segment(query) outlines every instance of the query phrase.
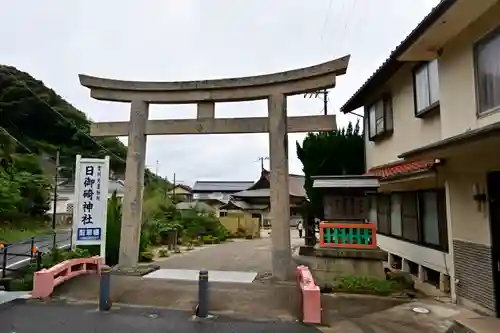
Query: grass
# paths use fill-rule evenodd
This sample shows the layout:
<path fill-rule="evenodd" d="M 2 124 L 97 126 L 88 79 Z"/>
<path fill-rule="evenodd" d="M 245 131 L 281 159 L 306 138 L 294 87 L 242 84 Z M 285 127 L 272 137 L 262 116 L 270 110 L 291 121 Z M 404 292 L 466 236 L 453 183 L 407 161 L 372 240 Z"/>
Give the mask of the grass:
<path fill-rule="evenodd" d="M 383 296 L 387 296 L 397 292 L 403 291 L 404 287 L 398 281 L 392 280 L 379 279 L 367 277 L 357 277 L 353 276 L 351 277 L 345 277 L 339 278 L 333 282 L 332 290 L 338 292 L 354 293 L 363 294 L 371 294 Z"/>
<path fill-rule="evenodd" d="M 43 235 L 51 232 L 52 229 L 47 227 L 41 226 L 30 228 L 14 228 L 0 227 L 0 242 L 10 243 L 14 243 L 35 236 Z"/>

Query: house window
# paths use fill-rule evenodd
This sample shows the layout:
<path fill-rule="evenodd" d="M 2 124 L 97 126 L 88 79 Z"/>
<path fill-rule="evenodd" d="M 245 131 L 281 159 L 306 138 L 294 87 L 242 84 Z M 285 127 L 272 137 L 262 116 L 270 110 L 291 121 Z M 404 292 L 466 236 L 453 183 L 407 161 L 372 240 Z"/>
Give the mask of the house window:
<path fill-rule="evenodd" d="M 439 236 L 438 209 L 437 198 L 437 194 L 438 193 L 431 191 L 421 193 L 419 199 L 421 212 L 421 216 L 423 231 L 423 241 L 429 244 L 438 245 L 440 241 Z"/>
<path fill-rule="evenodd" d="M 388 235 L 390 232 L 390 220 L 391 216 L 390 203 L 390 195 L 379 195 L 377 203 L 377 232 Z"/>
<path fill-rule="evenodd" d="M 377 196 L 375 195 L 371 195 L 369 196 L 370 208 L 368 218 L 370 223 L 377 225 Z"/>
<path fill-rule="evenodd" d="M 400 237 L 402 236 L 402 230 L 401 207 L 401 194 L 397 193 L 392 195 L 391 196 L 391 234 L 395 236 Z"/>
<path fill-rule="evenodd" d="M 375 211 L 376 217 L 378 223 L 376 232 L 397 238 L 420 245 L 438 249 L 442 251 L 448 251 L 448 242 L 445 200 L 445 191 L 441 189 L 407 192 L 398 192 L 391 195 L 377 195 L 376 208 L 371 210 L 371 212 Z"/>
<path fill-rule="evenodd" d="M 414 87 L 415 109 L 416 116 L 421 116 L 439 105 L 439 87 L 438 64 L 437 59 L 418 66 L 414 71 Z"/>
<path fill-rule="evenodd" d="M 368 108 L 368 119 L 369 137 L 371 141 L 382 135 L 392 132 L 393 128 L 393 122 L 392 101 L 390 96 L 385 96 L 372 104 Z"/>
<path fill-rule="evenodd" d="M 475 48 L 476 76 L 478 107 L 478 113 L 481 114 L 490 111 L 496 110 L 500 108 L 500 32 L 496 30 L 493 34 L 488 36 L 477 44 Z"/>
<path fill-rule="evenodd" d="M 413 242 L 419 242 L 419 230 L 417 202 L 417 196 L 416 192 L 402 192 L 401 195 L 402 201 L 401 210 L 402 228 L 402 232 L 403 238 Z"/>
<path fill-rule="evenodd" d="M 445 206 L 445 194 L 444 190 L 423 191 L 419 193 L 419 206 L 422 225 L 423 242 L 428 245 L 435 246 L 445 249 L 447 249 L 447 225 Z"/>
<path fill-rule="evenodd" d="M 228 212 L 226 211 L 220 211 L 219 213 L 219 217 L 224 217 L 228 216 Z"/>

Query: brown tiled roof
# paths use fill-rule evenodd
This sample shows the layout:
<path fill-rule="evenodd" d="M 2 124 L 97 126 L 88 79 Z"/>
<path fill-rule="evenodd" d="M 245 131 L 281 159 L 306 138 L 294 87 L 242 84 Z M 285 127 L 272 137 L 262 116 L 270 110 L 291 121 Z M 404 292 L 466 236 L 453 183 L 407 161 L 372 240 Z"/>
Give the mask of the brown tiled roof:
<path fill-rule="evenodd" d="M 406 161 L 385 165 L 374 167 L 368 170 L 367 175 L 376 176 L 383 180 L 384 179 L 392 178 L 392 177 L 408 175 L 416 172 L 427 171 L 432 169 L 436 164 L 435 160 L 421 160 L 419 161 Z"/>
<path fill-rule="evenodd" d="M 353 111 L 358 108 L 363 106 L 365 100 L 372 91 L 383 84 L 399 70 L 403 63 L 397 60 L 408 48 L 424 34 L 426 30 L 439 19 L 451 6 L 455 4 L 457 0 L 442 0 L 417 26 L 391 53 L 387 60 L 381 65 L 340 109 L 343 113 L 347 113 Z"/>

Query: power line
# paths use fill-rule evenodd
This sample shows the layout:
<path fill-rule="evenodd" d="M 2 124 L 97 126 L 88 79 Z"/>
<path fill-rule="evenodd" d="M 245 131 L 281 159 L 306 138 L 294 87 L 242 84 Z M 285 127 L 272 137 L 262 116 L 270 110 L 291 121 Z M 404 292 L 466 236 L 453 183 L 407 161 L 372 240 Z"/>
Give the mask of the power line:
<path fill-rule="evenodd" d="M 5 133 L 17 143 L 25 149 L 31 154 L 34 154 L 30 149 L 16 138 L 5 129 L 4 127 L 0 126 L 0 129 Z"/>
<path fill-rule="evenodd" d="M 350 23 L 351 23 L 350 18 L 353 13 L 355 13 L 356 6 L 357 4 L 357 0 L 353 0 L 350 14 L 348 15 L 346 15 L 346 22 L 345 22 L 343 30 L 341 34 L 343 37 L 340 41 L 339 46 L 339 50 L 342 50 L 346 40 L 348 40 L 347 31 L 347 29 Z"/>
<path fill-rule="evenodd" d="M 17 79 L 12 73 L 8 73 L 15 81 L 23 85 L 23 87 L 29 91 L 33 96 L 43 103 L 73 127 L 78 132 L 82 134 L 92 141 L 96 145 L 104 150 L 117 159 L 124 163 L 127 163 L 124 159 L 115 154 L 79 128 L 73 122 L 63 115 L 44 100 L 39 97 L 26 83 L 22 81 Z"/>
<path fill-rule="evenodd" d="M 321 35 L 321 41 L 323 41 L 323 40 L 327 26 L 329 20 L 331 7 L 332 5 L 333 0 L 330 0 L 328 4 L 328 7 L 325 19 L 322 30 Z"/>

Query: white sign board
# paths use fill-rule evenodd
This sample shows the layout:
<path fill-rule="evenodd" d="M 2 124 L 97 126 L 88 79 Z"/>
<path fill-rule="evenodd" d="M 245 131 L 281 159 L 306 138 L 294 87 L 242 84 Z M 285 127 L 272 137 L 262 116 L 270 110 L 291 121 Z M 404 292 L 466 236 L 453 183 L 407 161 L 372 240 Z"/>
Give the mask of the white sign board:
<path fill-rule="evenodd" d="M 84 158 L 77 154 L 76 162 L 75 185 L 75 194 L 73 214 L 73 245 L 101 245 L 101 256 L 105 257 L 105 246 L 108 196 L 109 170 L 109 156 L 104 159 Z"/>

